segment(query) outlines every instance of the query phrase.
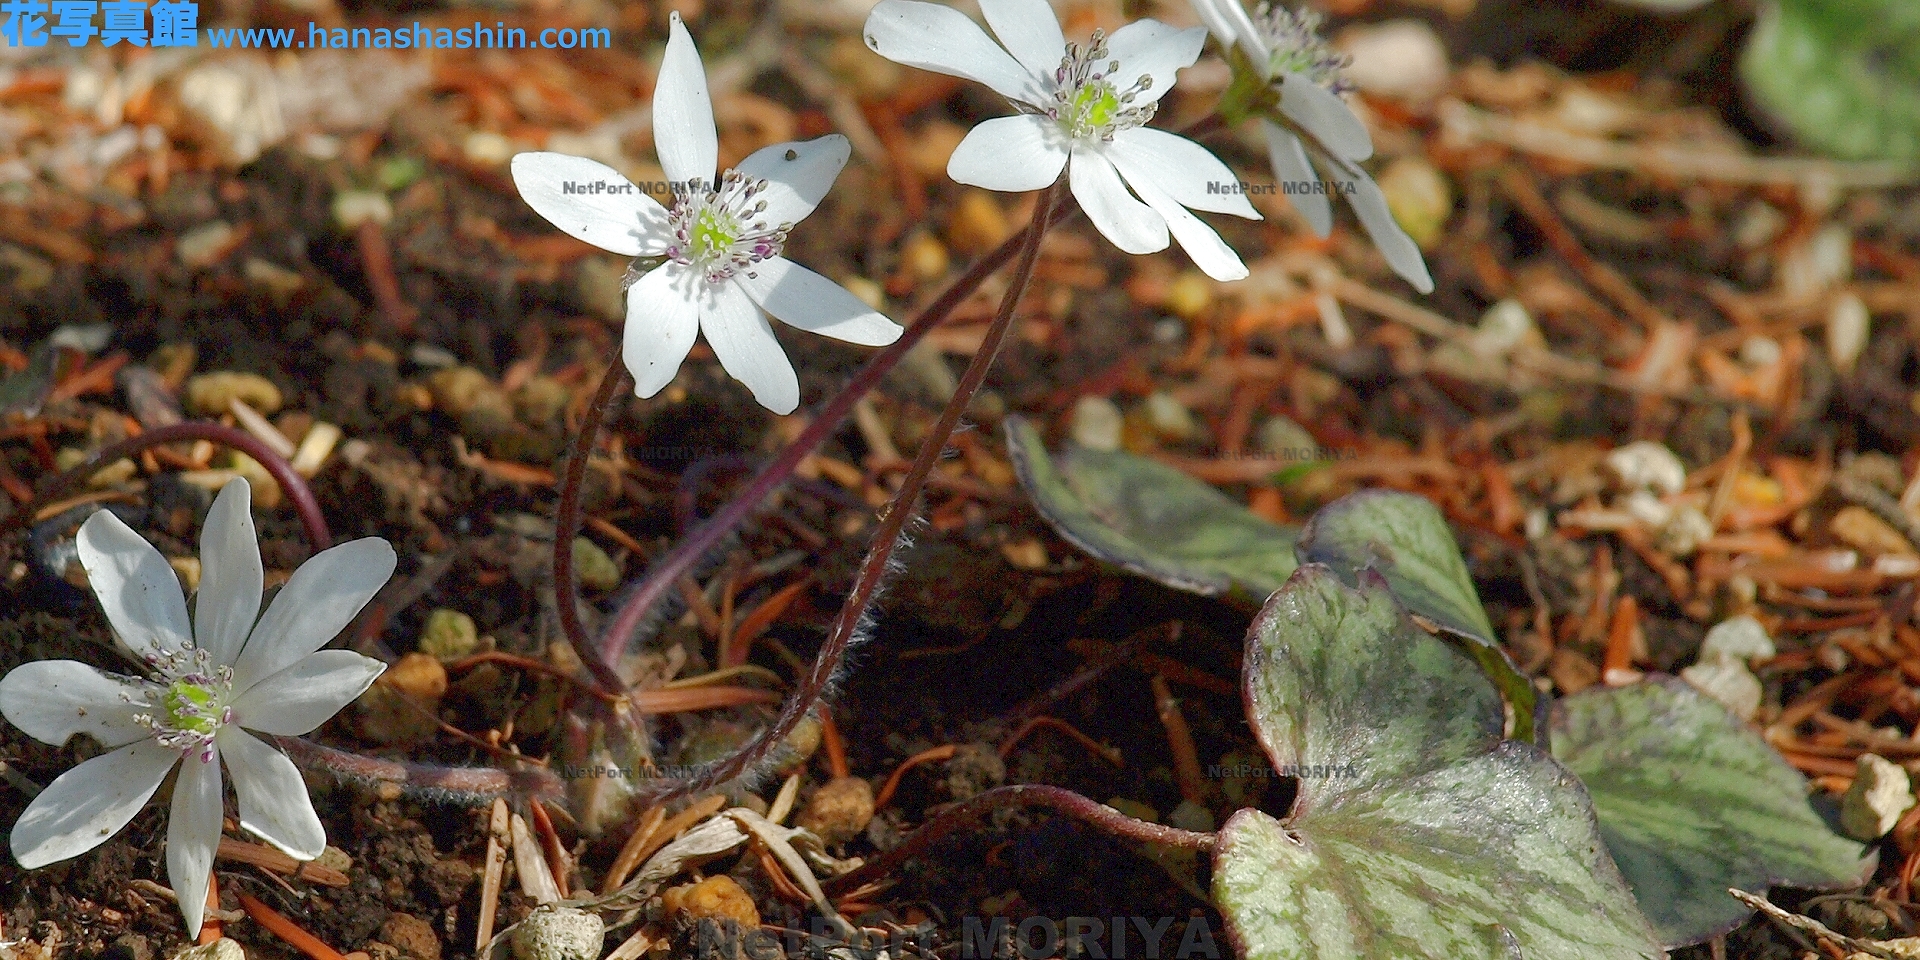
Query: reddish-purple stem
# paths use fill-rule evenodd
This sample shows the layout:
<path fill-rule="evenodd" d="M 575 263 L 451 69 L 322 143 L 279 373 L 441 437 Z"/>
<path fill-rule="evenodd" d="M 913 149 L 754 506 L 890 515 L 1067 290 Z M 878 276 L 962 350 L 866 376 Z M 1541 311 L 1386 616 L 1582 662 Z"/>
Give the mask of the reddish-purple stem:
<path fill-rule="evenodd" d="M 204 440 L 239 450 L 258 462 L 272 475 L 299 515 L 315 553 L 332 546 L 330 530 L 311 488 L 286 459 L 264 442 L 242 430 L 209 421 L 189 421 L 150 429 L 138 436 L 110 445 L 92 453 L 80 464 L 55 476 L 33 502 L 23 505 L 0 523 L 0 534 L 27 523 L 43 505 L 64 495 L 107 464 L 136 455 L 153 447 L 175 442 Z"/>
<path fill-rule="evenodd" d="M 1210 852 L 1219 840 L 1217 834 L 1190 831 L 1138 820 L 1071 790 L 1047 785 L 1028 784 L 998 787 L 942 809 L 898 845 L 871 858 L 864 865 L 823 885 L 832 896 L 847 892 L 883 878 L 907 860 L 923 853 L 935 841 L 995 810 L 1015 806 L 1043 806 L 1083 821 L 1111 835 L 1159 845 Z"/>
<path fill-rule="evenodd" d="M 592 675 L 599 691 L 610 696 L 623 695 L 626 686 L 616 669 L 618 651 L 610 657 L 594 645 L 579 617 L 572 545 L 581 524 L 581 504 L 585 470 L 602 424 L 616 397 L 632 386 L 633 382 L 625 364 L 616 359 L 603 376 L 587 410 L 585 418 L 570 445 L 555 517 L 553 568 L 556 603 L 561 629 L 577 656 Z"/>
<path fill-rule="evenodd" d="M 652 567 L 640 585 L 631 592 L 601 635 L 600 656 L 614 662 L 625 652 L 626 643 L 648 612 L 653 609 L 694 565 L 746 519 L 791 475 L 796 466 L 836 431 L 854 407 L 909 350 L 940 324 L 991 275 L 1015 255 L 1031 233 L 1031 227 L 1010 237 L 971 266 L 911 321 L 900 339 L 871 358 L 838 394 L 816 411 L 806 429 L 752 479 L 729 502 L 686 535 L 674 549 Z M 1055 209 L 1048 221 L 1048 227 L 1079 211 Z"/>
<path fill-rule="evenodd" d="M 947 442 L 980 387 L 1013 325 L 1013 314 L 1032 277 L 1043 237 L 1061 189 L 1057 184 L 1040 193 L 1031 225 L 1023 233 L 1020 257 L 998 311 L 942 413 L 924 439 L 899 488 L 883 514 L 862 567 L 810 671 L 786 703 L 778 720 L 747 746 L 688 780 L 661 781 L 656 793 L 661 800 L 690 795 L 728 781 L 752 769 L 779 747 L 826 693 L 883 582 L 889 562 L 929 476 L 945 452 Z"/>

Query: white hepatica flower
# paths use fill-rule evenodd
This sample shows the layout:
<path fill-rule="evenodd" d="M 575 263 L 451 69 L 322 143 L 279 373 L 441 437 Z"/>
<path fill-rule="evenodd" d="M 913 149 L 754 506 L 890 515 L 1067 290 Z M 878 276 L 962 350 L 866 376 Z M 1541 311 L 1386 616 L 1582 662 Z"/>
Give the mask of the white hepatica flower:
<path fill-rule="evenodd" d="M 1107 37 L 1097 33 L 1086 47 L 1066 43 L 1058 20 L 1047 0 L 980 0 L 981 9 L 999 44 L 970 19 L 952 8 L 913 0 L 882 0 L 869 15 L 864 34 L 869 48 L 898 63 L 978 81 L 1010 100 L 1020 115 L 988 120 L 971 130 L 949 160 L 948 173 L 955 181 L 999 191 L 1031 191 L 1052 185 L 1065 167 L 1072 194 L 1098 230 L 1121 250 L 1137 255 L 1166 249 L 1170 234 L 1204 272 L 1218 280 L 1242 279 L 1248 272 L 1237 254 L 1188 208 L 1260 220 L 1228 167 L 1195 142 L 1143 125 L 1154 116 L 1158 100 L 1173 86 L 1176 71 L 1195 62 L 1206 38 L 1200 27 L 1183 30 L 1152 20 L 1135 21 Z"/>
<path fill-rule="evenodd" d="M 1278 111 L 1285 125 L 1265 116 L 1260 120 L 1277 182 L 1319 236 L 1329 235 L 1332 223 L 1331 207 L 1313 162 L 1329 175 L 1332 191 L 1345 195 L 1374 243 L 1397 273 L 1422 293 L 1430 293 L 1434 286 L 1418 247 L 1393 218 L 1383 192 L 1358 164 L 1374 153 L 1369 132 L 1338 94 L 1344 86 L 1339 74 L 1348 61 L 1317 36 L 1318 16 L 1310 12 L 1299 14 L 1264 3 L 1252 18 L 1237 0 L 1191 0 L 1195 11 L 1230 54 L 1236 46 L 1245 63 L 1235 63 L 1236 73 L 1249 67 L 1270 87 L 1278 87 Z M 1305 141 L 1295 130 L 1307 133 Z"/>
<path fill-rule="evenodd" d="M 623 355 L 641 397 L 651 397 L 671 382 L 701 330 L 726 371 L 750 389 L 758 402 L 780 415 L 799 406 L 798 380 L 765 315 L 804 330 L 865 346 L 885 346 L 901 337 L 902 328 L 829 279 L 781 256 L 791 227 L 814 210 L 850 156 L 849 140 L 839 135 L 769 146 L 751 155 L 716 179 L 718 141 L 704 70 L 694 43 L 676 12 L 654 96 L 654 131 L 660 165 L 668 178 L 674 206 L 665 208 L 612 168 L 589 159 L 548 152 L 518 154 L 510 169 L 524 201 L 557 227 L 598 247 L 623 255 L 665 260 L 628 286 Z"/>
<path fill-rule="evenodd" d="M 325 836 L 300 773 L 282 752 L 241 729 L 285 737 L 309 733 L 353 700 L 384 670 L 384 664 L 348 650 L 322 650 L 391 576 L 396 556 L 386 541 L 372 537 L 322 551 L 298 569 L 256 623 L 263 595 L 263 572 L 245 479 L 235 479 L 217 496 L 202 534 L 200 588 L 190 626 L 187 603 L 171 566 L 155 548 L 110 512 L 94 512 L 78 533 L 79 558 L 119 642 L 150 667 L 149 679 L 110 674 L 76 661 L 37 661 L 22 665 L 0 679 L 0 714 L 34 739 L 57 745 L 86 732 L 111 750 L 62 774 L 32 801 L 11 830 L 11 848 L 21 866 L 31 869 L 80 855 L 106 841 L 139 811 L 177 763 L 181 769 L 173 791 L 167 843 L 168 874 L 191 934 L 199 930 L 223 818 L 222 758 L 233 778 L 241 826 L 297 859 L 310 860 L 324 852 Z"/>

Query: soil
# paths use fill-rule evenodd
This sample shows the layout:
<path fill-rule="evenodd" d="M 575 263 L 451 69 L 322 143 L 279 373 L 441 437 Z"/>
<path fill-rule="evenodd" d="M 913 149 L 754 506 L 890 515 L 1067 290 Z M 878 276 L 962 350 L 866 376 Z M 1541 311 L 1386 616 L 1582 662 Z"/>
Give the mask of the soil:
<path fill-rule="evenodd" d="M 479 109 L 446 77 L 380 124 L 336 135 L 341 155 L 321 160 L 291 140 L 242 165 L 218 160 L 214 134 L 179 120 L 182 167 L 132 195 L 95 196 L 42 184 L 0 236 L 53 269 L 42 286 L 0 270 L 0 347 L 37 357 L 58 328 L 108 324 L 111 336 L 90 358 L 73 356 L 39 390 L 113 355 L 160 372 L 191 347 L 190 370 L 259 373 L 281 389 L 289 433 L 324 420 L 364 445 L 351 468 L 338 456 L 312 483 L 337 540 L 378 535 L 394 542 L 414 597 L 356 639 L 389 655 L 414 651 L 432 609 L 464 611 L 496 650 L 544 660 L 559 639 L 546 567 L 553 485 L 487 463 L 555 470 L 595 377 L 620 344 L 603 257 L 529 254 L 553 230 L 518 201 L 502 169 L 461 158 L 451 128 Z M 939 492 L 833 705 L 851 771 L 878 784 L 907 757 L 942 744 L 961 747 L 955 759 L 912 769 L 869 827 L 835 852 L 860 857 L 891 845 L 938 806 L 1004 783 L 1047 783 L 1172 817 L 1182 796 L 1147 672 L 1122 663 L 1057 700 L 1047 692 L 1097 662 L 1093 647 L 1181 625 L 1151 651 L 1233 685 L 1250 610 L 1168 590 L 1099 566 L 1056 538 L 1006 478 L 997 415 L 1023 411 L 1060 432 L 1081 395 L 1138 398 L 1163 383 L 1190 382 L 1211 348 L 1165 307 L 1168 269 L 1122 256 L 1080 226 L 1053 242 L 1038 297 L 1052 325 L 1017 338 L 1000 359 L 962 447 L 968 487 Z M 1506 464 L 1628 436 L 1662 439 L 1692 466 L 1717 461 L 1731 444 L 1734 403 L 1651 400 L 1574 382 L 1544 391 L 1565 415 L 1530 420 L 1465 453 L 1460 437 L 1521 403 L 1522 393 L 1396 367 L 1398 340 L 1368 319 L 1354 348 L 1335 352 L 1312 323 L 1258 333 L 1235 348 L 1285 370 L 1259 409 L 1308 419 L 1321 441 Z M 309 781 L 330 842 L 352 860 L 341 888 L 221 861 L 222 910 L 237 911 L 242 891 L 283 912 L 329 947 L 378 959 L 471 956 L 478 917 L 488 811 L 380 791 L 313 771 Z M 868 900 L 868 923 L 934 921 L 950 945 L 968 916 L 1197 917 L 1222 930 L 1205 898 L 1205 864 L 1157 859 L 1060 817 L 1014 812 L 950 838 Z M 781 429 L 701 346 L 668 392 L 622 403 L 608 427 L 636 464 L 615 484 L 591 470 L 586 507 L 619 535 L 589 532 L 630 581 L 783 439 Z M 1758 147 L 1776 144 L 1769 123 L 1746 108 L 1728 64 L 1745 22 L 1719 7 L 1669 23 L 1593 0 L 1552 5 L 1485 0 L 1475 15 L 1451 24 L 1423 5 L 1352 2 L 1367 22 L 1410 13 L 1441 25 L 1457 66 L 1483 54 L 1506 66 L 1543 58 L 1577 77 L 1618 70 L 1715 115 Z M 164 958 L 185 945 L 178 912 L 153 885 L 164 886 L 164 787 L 151 808 L 93 853 L 30 873 L 0 858 L 0 956 Z M 797 561 L 813 579 L 755 649 L 753 662 L 785 678 L 816 650 L 864 552 L 874 490 L 820 474 L 796 484 L 700 575 L 703 583 L 758 564 L 769 571 L 735 600 L 739 612 L 768 600 Z M 1912 325 L 1871 345 L 1844 383 L 1814 350 L 1797 407 L 1757 428 L 1769 455 L 1906 457 L 1920 426 L 1912 405 Z M 98 606 L 70 578 L 66 544 L 91 504 L 0 540 L 0 672 L 37 658 L 69 658 L 119 670 Z M 954 224 L 965 194 L 945 181 L 926 184 L 924 213 L 902 207 L 894 169 L 857 161 L 791 241 L 823 274 L 876 278 L 904 305 L 938 286 L 913 280 L 905 251 L 921 223 Z M 1517 637 L 1533 622 L 1535 590 L 1556 622 L 1583 609 L 1597 537 L 1560 542 L 1559 553 L 1463 523 L 1460 537 L 1493 622 Z M 1493 302 L 1469 250 L 1487 250 L 1506 271 L 1561 268 L 1546 237 L 1479 178 L 1464 185 L 1456 217 L 1476 205 L 1488 235 L 1428 254 L 1440 290 L 1421 305 L 1468 323 Z M 52 477 L 55 451 L 118 440 L 136 403 L 120 388 L 63 397 L 1 423 L 0 469 L 31 487 Z M 514 729 L 507 742 L 531 757 L 554 751 L 557 684 L 530 674 L 479 667 L 454 682 L 438 716 L 463 731 Z M 1729 244 L 1622 246 L 1582 233 L 1592 250 L 1674 316 L 1712 314 L 1702 282 L 1741 282 Z M 1706 624 L 1638 553 L 1615 544 L 1607 555 L 1645 616 L 1646 666 L 1669 671 L 1690 662 Z M 332 196 L 410 162 L 418 174 L 391 191 L 397 218 L 387 233 L 405 323 L 384 311 L 360 241 L 334 219 Z M 1667 181 L 1542 167 L 1537 174 L 1648 218 L 1675 218 L 1697 202 L 1722 230 L 1759 190 L 1700 198 Z M 210 498 L 166 465 L 113 507 L 170 556 L 190 556 Z M 565 393 L 559 413 L 488 423 L 425 385 L 456 363 L 495 383 L 540 373 Z M 1262 763 L 1234 693 L 1175 686 L 1202 764 Z M 741 739 L 775 713 L 757 704 L 657 718 L 655 751 L 666 762 Z M 906 455 L 939 409 L 920 379 L 901 372 L 875 393 L 875 414 Z M 866 352 L 797 333 L 783 337 L 809 402 L 831 395 Z M 488 756 L 451 735 L 384 748 L 341 719 L 315 738 L 381 757 L 477 766 Z M 97 751 L 84 741 L 49 748 L 0 723 L 0 759 L 41 785 Z M 1916 255 L 1916 218 L 1872 215 L 1911 207 L 1911 192 L 1858 191 L 1847 209 L 1882 246 Z M 621 52 L 601 89 L 583 71 L 553 81 L 597 116 L 634 100 L 643 57 Z M 1291 784 L 1256 776 L 1209 780 L 1205 819 L 1248 805 L 1284 812 Z M 767 924 L 804 929 L 808 914 L 773 890 L 753 857 L 707 865 L 739 879 Z M 773 69 L 750 86 L 809 136 L 830 128 L 827 107 Z M 312 552 L 291 509 L 256 509 L 268 569 L 289 572 Z M 681 677 L 711 669 L 712 647 L 694 616 L 678 613 L 645 652 L 686 658 Z M 712 0 L 689 22 L 715 52 L 748 33 L 758 7 Z M 952 90 L 914 105 L 905 130 L 994 115 L 990 99 Z M 596 887 L 627 831 L 585 838 L 561 824 L 582 884 Z M 1566 320 L 1546 331 L 1562 355 L 1619 362 L 1607 331 Z M 1840 899 L 1806 908 L 1845 933 L 1897 935 L 1883 914 Z M 241 229 L 212 265 L 181 262 L 180 236 L 214 219 Z M 1773 927 L 1756 922 L 1729 937 L 1726 955 L 1753 959 L 1799 955 Z M 1002 758 L 998 749 L 1021 719 L 1044 712 L 1118 754 L 1118 765 L 1052 727 L 1038 728 Z M 1226 223 L 1221 233 L 1252 262 L 1285 240 L 1266 226 Z M 658 41 L 656 12 L 641 3 L 618 19 L 627 52 Z M 1349 228 L 1332 249 L 1379 287 L 1394 283 Z M 300 955 L 250 919 L 227 926 L 260 959 Z M 868 433 L 845 427 L 822 455 L 860 466 L 875 452 Z M 1816 668 L 1768 677 L 1781 704 L 1831 675 Z M 246 272 L 251 262 L 290 265 L 300 283 L 276 294 Z M 1277 509 L 1299 517 L 1359 481 L 1299 493 Z M 1484 510 L 1463 491 L 1429 490 L 1455 519 Z M 534 904 L 508 882 L 499 925 L 523 918 Z M 1223 142 L 1219 152 L 1240 170 L 1264 165 L 1257 151 Z M 1208 433 L 1227 429 L 1225 401 L 1196 402 Z M 28 797 L 0 785 L 0 824 L 14 821 Z M 800 804 L 829 779 L 823 754 L 808 765 Z M 1547 475 L 1521 493 L 1565 506 Z M 587 593 L 597 617 L 618 603 L 613 590 Z M 1550 672 L 1518 639 L 1512 651 L 1536 675 Z M 1600 645 L 1585 637 L 1566 647 L 1597 665 Z M 393 12 L 348 4 L 348 23 Z M 51 94 L 31 102 L 36 117 L 62 109 Z M 1042 547 L 1042 564 L 1016 563 L 1029 542 Z"/>

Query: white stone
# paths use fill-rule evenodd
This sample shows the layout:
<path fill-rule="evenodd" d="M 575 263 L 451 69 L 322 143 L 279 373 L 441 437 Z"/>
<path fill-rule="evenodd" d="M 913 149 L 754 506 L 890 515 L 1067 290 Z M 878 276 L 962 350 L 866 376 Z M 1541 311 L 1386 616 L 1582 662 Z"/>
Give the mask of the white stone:
<path fill-rule="evenodd" d="M 597 960 L 601 956 L 605 930 L 604 923 L 598 915 L 570 907 L 548 905 L 538 908 L 514 929 L 510 939 L 513 954 L 519 960 Z"/>
<path fill-rule="evenodd" d="M 1651 441 L 1638 441 L 1612 450 L 1606 456 L 1605 461 L 1627 490 L 1648 489 L 1658 494 L 1674 494 L 1684 489 L 1686 480 L 1686 468 L 1677 456 L 1663 444 Z"/>
<path fill-rule="evenodd" d="M 1120 450 L 1124 418 L 1118 407 L 1108 397 L 1089 396 L 1079 399 L 1074 408 L 1070 432 L 1072 441 L 1087 449 L 1111 452 Z"/>
<path fill-rule="evenodd" d="M 1904 769 L 1875 754 L 1865 754 L 1858 759 L 1855 780 L 1841 801 L 1841 826 L 1848 835 L 1863 841 L 1872 841 L 1885 835 L 1897 824 L 1904 812 L 1915 805 L 1910 777 Z"/>

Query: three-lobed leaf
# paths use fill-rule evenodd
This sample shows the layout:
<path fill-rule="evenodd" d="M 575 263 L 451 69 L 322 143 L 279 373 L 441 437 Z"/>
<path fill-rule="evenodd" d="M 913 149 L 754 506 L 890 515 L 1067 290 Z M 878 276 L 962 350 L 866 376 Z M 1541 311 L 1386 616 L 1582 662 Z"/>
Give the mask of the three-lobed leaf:
<path fill-rule="evenodd" d="M 1392 491 L 1363 491 L 1346 496 L 1314 513 L 1300 536 L 1297 551 L 1299 562 L 1325 564 L 1352 586 L 1363 569 L 1376 571 L 1408 610 L 1461 640 L 1514 710 L 1513 737 L 1523 740 L 1535 740 L 1537 711 L 1541 708 L 1537 691 L 1499 646 L 1449 527 L 1436 507 L 1423 497 Z"/>
<path fill-rule="evenodd" d="M 1127 453 L 1098 451 L 1070 445 L 1056 457 L 1049 455 L 1037 431 L 1021 417 L 1008 417 L 1005 427 L 1013 467 L 1041 513 L 1067 541 L 1096 558 L 1174 588 L 1207 595 L 1229 594 L 1254 603 L 1264 600 L 1297 566 L 1294 556 L 1295 532 L 1259 517 L 1214 488 L 1162 463 Z"/>
<path fill-rule="evenodd" d="M 1549 730 L 1553 755 L 1582 779 L 1593 801 L 1607 847 L 1662 940 L 1670 947 L 1699 942 L 1733 928 L 1752 912 L 1725 892 L 1730 887 L 1759 892 L 1774 884 L 1816 888 L 1859 885 L 1873 867 L 1873 859 L 1862 859 L 1862 845 L 1833 834 L 1808 805 L 1805 779 L 1758 736 L 1720 705 L 1673 677 L 1655 677 L 1627 687 L 1591 689 L 1556 702 Z"/>
<path fill-rule="evenodd" d="M 1242 810 L 1227 821 L 1215 852 L 1214 895 L 1244 956 L 1251 960 L 1361 957 L 1400 960 L 1606 960 L 1664 955 L 1601 842 L 1590 801 L 1574 776 L 1532 744 L 1502 739 L 1502 703 L 1472 660 L 1414 623 L 1378 573 L 1360 572 L 1353 588 L 1325 566 L 1307 565 L 1270 598 L 1249 634 L 1245 660 L 1246 707 L 1257 737 L 1275 765 L 1344 774 L 1302 779 L 1293 810 L 1283 822 L 1257 810 Z"/>
<path fill-rule="evenodd" d="M 1908 0 L 1776 0 L 1763 4 L 1740 61 L 1741 77 L 1756 100 L 1788 125 L 1799 139 L 1830 154 L 1850 159 L 1920 160 L 1920 5 Z"/>

